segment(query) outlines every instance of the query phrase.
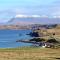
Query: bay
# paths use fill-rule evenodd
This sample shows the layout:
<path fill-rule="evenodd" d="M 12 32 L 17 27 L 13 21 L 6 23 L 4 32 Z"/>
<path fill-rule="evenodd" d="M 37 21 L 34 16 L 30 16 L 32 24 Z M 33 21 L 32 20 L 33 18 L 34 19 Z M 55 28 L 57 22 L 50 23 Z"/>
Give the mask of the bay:
<path fill-rule="evenodd" d="M 25 34 L 28 34 L 32 31 L 30 30 L 0 30 L 0 48 L 13 48 L 26 46 L 30 46 L 31 44 L 28 43 L 16 42 L 16 40 L 28 40 L 33 37 L 30 36 Z"/>

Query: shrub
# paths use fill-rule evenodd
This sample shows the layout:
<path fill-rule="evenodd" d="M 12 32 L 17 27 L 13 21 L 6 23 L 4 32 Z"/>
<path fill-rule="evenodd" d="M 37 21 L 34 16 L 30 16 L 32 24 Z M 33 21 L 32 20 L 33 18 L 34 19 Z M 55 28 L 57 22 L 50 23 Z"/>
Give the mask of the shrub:
<path fill-rule="evenodd" d="M 32 38 L 34 39 L 30 39 L 30 41 L 34 41 L 39 42 L 45 41 L 45 39 L 41 38 Z"/>

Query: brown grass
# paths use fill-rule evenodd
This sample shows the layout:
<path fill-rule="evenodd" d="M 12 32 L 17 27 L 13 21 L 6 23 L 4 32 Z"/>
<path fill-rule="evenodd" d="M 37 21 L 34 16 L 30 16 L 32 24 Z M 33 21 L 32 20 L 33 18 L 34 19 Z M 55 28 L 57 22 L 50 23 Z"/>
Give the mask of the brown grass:
<path fill-rule="evenodd" d="M 47 48 L 33 47 L 25 47 L 23 48 L 19 48 L 5 49 L 0 49 L 0 60 L 60 60 L 60 48 L 58 49 L 51 49 Z"/>

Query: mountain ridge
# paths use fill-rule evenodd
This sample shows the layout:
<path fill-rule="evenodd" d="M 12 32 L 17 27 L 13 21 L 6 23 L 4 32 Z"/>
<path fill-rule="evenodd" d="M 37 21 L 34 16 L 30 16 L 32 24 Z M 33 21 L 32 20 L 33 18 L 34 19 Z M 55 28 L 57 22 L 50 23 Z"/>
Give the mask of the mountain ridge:
<path fill-rule="evenodd" d="M 8 24 L 15 24 L 20 25 L 18 24 L 23 25 L 36 24 L 60 24 L 60 18 L 39 18 L 27 17 L 29 18 L 25 17 L 27 18 L 23 18 L 17 17 L 19 18 L 13 18 L 9 20 L 11 21 L 8 21 Z"/>

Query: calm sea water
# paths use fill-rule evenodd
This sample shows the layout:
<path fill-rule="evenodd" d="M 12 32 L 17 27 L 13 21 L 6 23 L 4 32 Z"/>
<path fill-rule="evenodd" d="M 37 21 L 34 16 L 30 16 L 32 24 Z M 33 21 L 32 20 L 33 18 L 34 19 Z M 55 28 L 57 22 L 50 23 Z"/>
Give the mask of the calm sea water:
<path fill-rule="evenodd" d="M 12 48 L 24 46 L 30 46 L 31 44 L 26 43 L 16 42 L 16 40 L 24 40 L 32 38 L 33 37 L 31 37 L 25 34 L 27 34 L 31 32 L 31 30 L 0 30 L 0 48 Z"/>

